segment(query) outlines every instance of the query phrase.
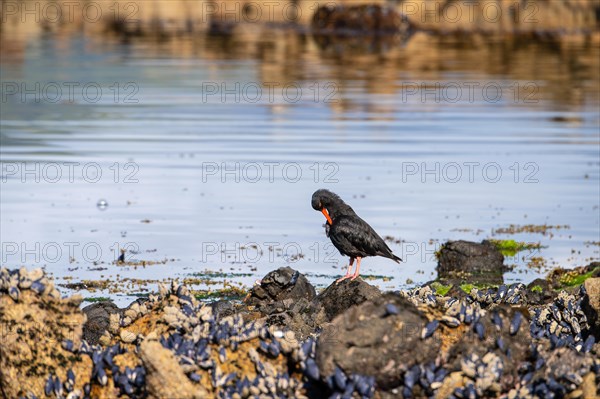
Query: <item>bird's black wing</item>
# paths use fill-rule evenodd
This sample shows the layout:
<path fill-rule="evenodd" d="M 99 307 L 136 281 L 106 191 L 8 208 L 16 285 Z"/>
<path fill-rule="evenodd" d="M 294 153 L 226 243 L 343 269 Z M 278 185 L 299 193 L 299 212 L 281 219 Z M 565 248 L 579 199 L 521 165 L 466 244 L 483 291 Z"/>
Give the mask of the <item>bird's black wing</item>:
<path fill-rule="evenodd" d="M 337 218 L 330 230 L 329 236 L 334 244 L 341 252 L 351 256 L 360 253 L 364 256 L 383 256 L 397 261 L 397 257 L 393 255 L 390 249 L 379 235 L 374 230 L 369 224 L 356 215 L 350 216 L 342 216 Z"/>

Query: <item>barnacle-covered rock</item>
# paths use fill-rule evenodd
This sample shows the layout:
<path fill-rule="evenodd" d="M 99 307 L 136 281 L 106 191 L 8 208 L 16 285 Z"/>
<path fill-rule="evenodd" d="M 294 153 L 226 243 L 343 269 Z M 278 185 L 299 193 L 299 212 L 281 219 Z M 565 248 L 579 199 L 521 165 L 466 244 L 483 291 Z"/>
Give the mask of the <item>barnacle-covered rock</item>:
<path fill-rule="evenodd" d="M 0 269 L 0 321 L 4 328 L 0 351 L 0 380 L 4 397 L 121 398 L 165 397 L 177 389 L 177 397 L 293 397 L 297 398 L 344 397 L 428 397 L 451 398 L 484 397 L 553 397 L 584 398 L 597 396 L 600 346 L 594 336 L 595 327 L 585 306 L 596 298 L 593 286 L 590 292 L 583 287 L 561 291 L 538 303 L 523 284 L 501 285 L 496 288 L 471 288 L 468 294 L 439 296 L 428 286 L 383 295 L 361 279 L 332 285 L 310 300 L 285 298 L 287 286 L 302 276 L 293 270 L 279 297 L 265 298 L 258 306 L 233 303 L 229 306 L 201 303 L 185 287 L 174 283 L 163 285 L 159 294 L 151 294 L 122 310 L 109 303 L 87 307 L 85 313 L 79 309 L 81 298 L 63 299 L 41 270 L 30 272 L 23 268 L 19 270 Z M 86 312 L 98 325 L 86 322 Z M 97 338 L 97 343 L 88 342 L 84 337 Z"/>
<path fill-rule="evenodd" d="M 66 299 L 61 299 L 52 282 L 48 280 L 40 269 L 30 272 L 23 268 L 11 271 L 3 267 L 0 271 L 0 324 L 2 331 L 0 349 L 0 379 L 3 396 L 11 398 L 23 397 L 29 394 L 42 398 L 50 375 L 52 375 L 51 392 L 62 391 L 69 370 L 77 376 L 90 374 L 92 361 L 86 356 L 80 356 L 74 353 L 82 344 L 82 327 L 85 321 L 85 315 L 78 309 L 83 298 L 76 296 Z M 67 386 L 72 390 L 83 389 L 84 379 L 78 378 Z M 18 299 L 10 294 L 10 289 L 16 284 L 21 286 Z"/>
<path fill-rule="evenodd" d="M 84 339 L 90 344 L 97 344 L 101 336 L 105 334 L 107 331 L 113 334 L 118 334 L 118 322 L 122 313 L 122 310 L 118 308 L 115 304 L 109 301 L 103 301 L 86 306 L 82 310 L 85 315 L 86 313 L 87 319 L 84 328 Z"/>
<path fill-rule="evenodd" d="M 146 370 L 146 384 L 149 397 L 158 399 L 165 398 L 200 399 L 207 397 L 207 392 L 202 386 L 194 385 L 187 377 L 179 365 L 177 360 L 172 352 L 166 349 L 159 342 L 146 340 L 140 346 L 140 355 Z"/>

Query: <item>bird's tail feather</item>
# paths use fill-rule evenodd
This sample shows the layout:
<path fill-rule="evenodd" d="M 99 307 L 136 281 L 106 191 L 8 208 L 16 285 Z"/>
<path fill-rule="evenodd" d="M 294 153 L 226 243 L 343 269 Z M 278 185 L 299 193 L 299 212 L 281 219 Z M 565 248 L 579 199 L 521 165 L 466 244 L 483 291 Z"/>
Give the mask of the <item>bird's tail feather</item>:
<path fill-rule="evenodd" d="M 389 258 L 393 260 L 397 263 L 403 262 L 403 260 L 399 257 L 395 255 L 392 253 L 391 252 Z"/>

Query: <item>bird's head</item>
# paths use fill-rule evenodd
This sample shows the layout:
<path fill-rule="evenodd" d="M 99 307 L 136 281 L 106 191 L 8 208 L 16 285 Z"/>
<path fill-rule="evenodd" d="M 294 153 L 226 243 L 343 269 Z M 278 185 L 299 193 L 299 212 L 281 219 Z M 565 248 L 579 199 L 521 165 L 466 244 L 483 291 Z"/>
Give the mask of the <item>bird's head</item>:
<path fill-rule="evenodd" d="M 325 189 L 319 189 L 313 193 L 311 203 L 313 209 L 322 212 L 326 218 L 329 225 L 333 224 L 333 219 L 342 214 L 350 214 L 354 213 L 351 207 L 346 204 L 337 194 Z"/>

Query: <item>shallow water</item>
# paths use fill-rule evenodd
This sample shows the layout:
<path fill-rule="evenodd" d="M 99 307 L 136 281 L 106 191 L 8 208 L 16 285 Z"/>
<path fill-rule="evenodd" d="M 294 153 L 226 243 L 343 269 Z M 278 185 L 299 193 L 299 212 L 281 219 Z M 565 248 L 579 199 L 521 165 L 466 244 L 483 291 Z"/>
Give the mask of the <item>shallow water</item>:
<path fill-rule="evenodd" d="M 227 38 L 200 36 L 163 40 L 139 39 L 126 43 L 110 38 L 51 35 L 1 38 L 18 50 L 3 53 L 1 71 L 3 93 L 1 119 L 2 158 L 1 225 L 3 266 L 43 266 L 63 283 L 100 279 L 121 280 L 125 278 L 163 280 L 208 271 L 225 272 L 211 288 L 222 288 L 223 281 L 248 285 L 271 270 L 286 264 L 308 274 L 312 283 L 324 285 L 340 274 L 347 260 L 335 251 L 324 234 L 324 218 L 309 206 L 312 191 L 327 187 L 344 197 L 382 236 L 393 236 L 389 246 L 406 262 L 399 265 L 382 258 L 365 258 L 361 270 L 383 289 L 396 289 L 435 278 L 435 252 L 446 239 L 510 238 L 543 244 L 542 250 L 526 251 L 505 261 L 516 266 L 504 280 L 528 282 L 546 273 L 527 266 L 532 257 L 543 257 L 549 266 L 575 267 L 599 258 L 599 154 L 598 48 L 581 45 L 558 46 L 489 42 L 474 45 L 419 36 L 391 47 L 335 41 L 327 45 L 293 32 L 260 30 Z M 549 234 L 494 234 L 494 230 L 511 224 L 568 225 Z M 101 290 L 84 296 L 111 296 L 124 303 L 143 289 L 132 283 L 123 290 L 126 294 Z M 127 261 L 168 261 L 143 267 L 114 265 L 120 248 L 127 248 Z M 77 82 L 70 97 L 67 82 Z M 96 83 L 103 90 L 96 100 Z M 22 93 L 22 84 L 33 93 Z"/>

